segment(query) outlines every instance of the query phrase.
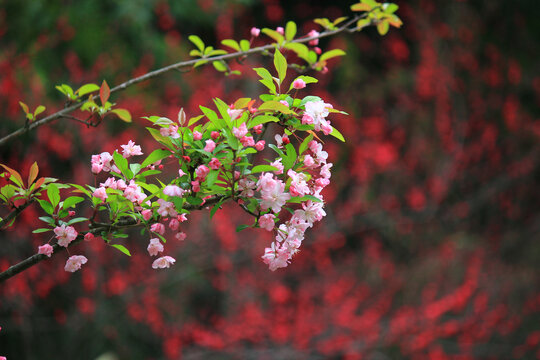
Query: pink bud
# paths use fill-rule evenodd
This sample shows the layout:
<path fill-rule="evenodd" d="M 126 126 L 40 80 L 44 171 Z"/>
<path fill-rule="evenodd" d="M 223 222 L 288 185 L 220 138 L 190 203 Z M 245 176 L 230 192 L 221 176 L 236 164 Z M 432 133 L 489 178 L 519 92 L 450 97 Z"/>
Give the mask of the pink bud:
<path fill-rule="evenodd" d="M 193 134 L 193 139 L 197 141 L 197 140 L 201 140 L 202 138 L 202 133 L 201 133 L 198 131 L 194 131 Z"/>
<path fill-rule="evenodd" d="M 254 37 L 258 37 L 261 31 L 259 28 L 253 27 L 251 29 L 251 35 Z"/>
<path fill-rule="evenodd" d="M 304 80 L 300 79 L 296 79 L 293 83 L 293 88 L 298 90 L 306 87 L 306 84 Z"/>
<path fill-rule="evenodd" d="M 144 220 L 148 221 L 151 217 L 152 218 L 153 213 L 152 210 L 146 209 L 141 212 L 141 213 L 144 219 Z"/>
<path fill-rule="evenodd" d="M 255 144 L 255 146 L 256 150 L 261 151 L 264 149 L 265 145 L 265 141 L 263 140 L 259 141 Z"/>
<path fill-rule="evenodd" d="M 212 139 L 216 140 L 218 137 L 219 139 L 220 133 L 216 131 L 212 131 L 211 134 Z"/>
<path fill-rule="evenodd" d="M 96 237 L 91 233 L 87 233 L 86 235 L 85 233 L 84 240 L 86 241 L 90 241 L 94 239 Z"/>
<path fill-rule="evenodd" d="M 282 35 L 284 35 L 284 28 L 282 27 L 277 27 L 276 29 L 276 33 L 277 32 Z"/>

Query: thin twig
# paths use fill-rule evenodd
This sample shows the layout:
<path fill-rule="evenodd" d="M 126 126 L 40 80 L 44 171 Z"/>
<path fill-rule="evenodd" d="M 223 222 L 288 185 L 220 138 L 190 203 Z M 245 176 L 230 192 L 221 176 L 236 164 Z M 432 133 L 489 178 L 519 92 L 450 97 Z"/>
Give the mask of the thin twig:
<path fill-rule="evenodd" d="M 202 60 L 206 60 L 209 62 L 224 60 L 229 60 L 267 51 L 276 47 L 276 43 L 270 44 L 250 49 L 247 51 L 240 51 L 217 56 L 200 58 L 179 62 L 147 73 L 138 77 L 129 80 L 109 90 L 111 94 L 117 92 L 124 90 L 131 86 L 158 76 L 173 70 L 177 70 L 191 66 Z M 85 102 L 80 102 L 67 107 L 40 120 L 36 121 L 9 134 L 0 139 L 0 146 L 5 144 L 10 140 L 24 133 L 63 117 L 80 108 Z M 305 43 L 310 41 L 335 35 L 344 32 L 354 32 L 358 28 L 348 28 L 357 21 L 367 16 L 367 13 L 354 17 L 335 30 L 327 30 L 322 32 L 315 36 L 309 36 L 289 41 L 292 43 Z"/>
<path fill-rule="evenodd" d="M 11 212 L 5 218 L 0 221 L 0 229 L 1 229 L 7 224 L 8 224 L 15 218 L 31 204 L 36 200 L 33 198 L 17 208 Z"/>

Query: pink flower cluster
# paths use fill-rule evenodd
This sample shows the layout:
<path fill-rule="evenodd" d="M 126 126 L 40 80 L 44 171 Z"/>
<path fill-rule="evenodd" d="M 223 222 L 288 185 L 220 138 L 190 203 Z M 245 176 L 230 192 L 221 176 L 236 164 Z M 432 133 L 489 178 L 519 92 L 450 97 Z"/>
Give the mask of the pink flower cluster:
<path fill-rule="evenodd" d="M 323 198 L 320 192 L 330 183 L 331 171 L 332 164 L 326 162 L 328 155 L 322 148 L 322 144 L 313 140 L 309 144 L 307 153 L 302 158 L 302 165 L 299 169 L 304 171 L 295 171 L 291 169 L 287 172 L 287 183 L 290 179 L 289 193 L 284 192 L 285 185 L 283 181 L 275 179 L 271 173 L 262 174 L 259 179 L 258 188 L 261 192 L 262 201 L 260 203 L 262 210 L 271 209 L 277 214 L 291 196 L 299 197 L 310 195 L 321 201 L 307 200 L 301 204 L 301 208 L 297 209 L 289 220 L 279 225 L 275 239 L 269 248 L 266 248 L 262 258 L 271 271 L 288 266 L 293 256 L 298 252 L 303 240 L 306 229 L 312 227 L 315 222 L 320 221 L 325 215 Z M 275 230 L 275 214 L 266 214 L 259 218 L 259 226 L 269 231 Z"/>
<path fill-rule="evenodd" d="M 319 101 L 310 101 L 305 104 L 305 110 L 304 114 L 302 118 L 302 124 L 313 124 L 316 131 L 322 131 L 326 135 L 330 134 L 333 130 L 330 124 L 330 121 L 326 119 L 329 113 L 328 109 L 333 108 L 331 104 L 325 103 L 321 100 Z"/>

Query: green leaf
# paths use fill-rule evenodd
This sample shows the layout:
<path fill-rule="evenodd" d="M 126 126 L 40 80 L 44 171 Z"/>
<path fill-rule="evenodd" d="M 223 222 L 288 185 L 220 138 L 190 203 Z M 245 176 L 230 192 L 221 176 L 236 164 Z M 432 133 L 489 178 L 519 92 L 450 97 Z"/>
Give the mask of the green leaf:
<path fill-rule="evenodd" d="M 55 220 L 51 217 L 46 216 L 38 217 L 38 219 L 42 221 L 47 223 L 52 226 L 55 226 Z"/>
<path fill-rule="evenodd" d="M 323 201 L 319 199 L 312 195 L 305 195 L 301 197 L 292 197 L 288 200 L 286 201 L 289 203 L 299 203 L 310 200 L 316 202 L 321 202 Z"/>
<path fill-rule="evenodd" d="M 146 128 L 155 140 L 167 147 L 170 148 L 175 148 L 175 147 L 172 143 L 171 138 L 167 137 L 161 135 L 159 130 L 150 127 L 146 127 Z"/>
<path fill-rule="evenodd" d="M 110 111 L 115 114 L 122 120 L 125 122 L 129 123 L 132 122 L 132 118 L 130 113 L 128 110 L 124 109 L 114 109 Z"/>
<path fill-rule="evenodd" d="M 388 14 L 392 14 L 398 10 L 399 8 L 398 4 L 390 3 L 388 4 L 387 5 L 385 9 L 383 4 L 383 6 L 384 12 Z"/>
<path fill-rule="evenodd" d="M 297 155 L 294 146 L 290 143 L 285 146 L 286 151 L 286 155 L 283 159 L 283 163 L 284 169 L 285 170 L 292 168 L 294 164 L 297 159 Z"/>
<path fill-rule="evenodd" d="M 354 11 L 370 11 L 372 8 L 372 6 L 368 4 L 364 3 L 358 3 L 350 6 L 351 10 Z"/>
<path fill-rule="evenodd" d="M 236 232 L 239 232 L 247 228 L 249 228 L 252 226 L 248 225 L 247 225 L 243 224 L 245 225 L 240 225 L 236 227 Z"/>
<path fill-rule="evenodd" d="M 187 38 L 199 49 L 199 51 L 203 52 L 205 48 L 204 42 L 196 35 L 191 35 Z"/>
<path fill-rule="evenodd" d="M 44 111 L 46 110 L 46 107 L 42 105 L 40 105 L 35 109 L 34 113 L 34 117 L 36 117 Z"/>
<path fill-rule="evenodd" d="M 49 231 L 52 231 L 52 229 L 46 228 L 38 228 L 40 229 L 36 229 L 31 232 L 34 233 L 41 233 Z"/>
<path fill-rule="evenodd" d="M 306 104 L 308 102 L 315 102 L 323 100 L 320 97 L 316 96 L 307 96 L 303 98 L 300 104 L 300 106 L 302 106 Z"/>
<path fill-rule="evenodd" d="M 377 25 L 377 29 L 380 35 L 384 36 L 388 31 L 389 29 L 389 25 L 388 21 L 380 21 Z"/>
<path fill-rule="evenodd" d="M 45 200 L 37 199 L 37 200 L 42 208 L 47 214 L 52 215 L 54 211 L 54 207 L 47 201 Z"/>
<path fill-rule="evenodd" d="M 220 60 L 221 61 L 213 61 L 212 63 L 215 69 L 220 72 L 226 72 L 227 70 L 227 68 L 224 61 Z"/>
<path fill-rule="evenodd" d="M 251 120 L 249 124 L 249 128 L 252 128 L 257 125 L 266 123 L 271 122 L 277 122 L 280 120 L 277 117 L 269 115 L 258 115 Z"/>
<path fill-rule="evenodd" d="M 321 55 L 319 59 L 320 62 L 326 61 L 329 59 L 340 56 L 344 56 L 346 54 L 343 50 L 339 49 L 333 49 Z"/>
<path fill-rule="evenodd" d="M 90 93 L 100 90 L 100 88 L 97 84 L 89 83 L 91 84 L 86 84 L 80 87 L 76 92 L 77 95 L 79 96 L 83 96 Z"/>
<path fill-rule="evenodd" d="M 276 111 L 280 112 L 284 114 L 295 114 L 295 112 L 285 105 L 277 101 L 266 101 L 259 106 L 258 110 L 261 111 Z"/>
<path fill-rule="evenodd" d="M 136 163 L 133 163 L 129 165 L 129 167 L 130 169 L 133 174 L 133 175 L 137 175 L 141 169 L 142 167 L 141 165 Z"/>
<path fill-rule="evenodd" d="M 240 47 L 237 41 L 230 39 L 226 39 L 221 41 L 221 43 L 225 46 L 229 47 L 237 51 L 240 51 Z"/>
<path fill-rule="evenodd" d="M 298 57 L 304 60 L 309 63 L 311 63 L 309 59 L 309 49 L 305 44 L 299 43 L 285 43 L 284 47 L 293 51 L 297 54 Z"/>
<path fill-rule="evenodd" d="M 121 172 L 123 174 L 127 176 L 128 165 L 128 161 L 120 154 L 115 150 L 115 153 L 114 151 L 113 156 L 114 162 L 118 168 Z"/>
<path fill-rule="evenodd" d="M 284 38 L 281 34 L 274 30 L 266 28 L 263 28 L 261 31 L 265 34 L 273 39 L 279 44 L 283 43 L 284 39 Z"/>
<path fill-rule="evenodd" d="M 270 165 L 257 165 L 251 169 L 251 173 L 253 174 L 263 172 L 271 172 L 279 170 L 275 167 Z"/>
<path fill-rule="evenodd" d="M 340 141 L 345 142 L 345 140 L 342 134 L 334 127 L 331 128 L 333 129 L 332 132 L 331 131 L 330 135 L 335 137 L 340 140 Z"/>
<path fill-rule="evenodd" d="M 272 75 L 264 68 L 254 68 L 253 70 L 263 79 L 259 80 L 259 81 L 269 89 L 271 94 L 276 94 L 276 87 L 272 79 Z"/>
<path fill-rule="evenodd" d="M 204 115 L 200 115 L 196 117 L 190 119 L 188 123 L 188 127 L 192 126 L 193 125 L 199 121 L 200 119 L 204 117 Z"/>
<path fill-rule="evenodd" d="M 202 204 L 203 202 L 204 201 L 200 198 L 199 197 L 187 196 L 186 198 L 187 202 L 193 205 L 197 206 Z"/>
<path fill-rule="evenodd" d="M 72 196 L 67 198 L 63 201 L 62 209 L 67 209 L 73 207 L 77 204 L 85 200 L 84 199 L 83 197 L 76 196 Z"/>
<path fill-rule="evenodd" d="M 124 246 L 120 244 L 111 244 L 111 246 L 117 249 L 126 255 L 131 256 L 130 251 Z"/>
<path fill-rule="evenodd" d="M 247 40 L 246 39 L 242 39 L 240 42 L 240 46 L 241 50 L 245 52 L 249 50 L 250 48 L 250 42 Z"/>
<path fill-rule="evenodd" d="M 24 103 L 20 101 L 19 102 L 19 103 L 25 114 L 28 114 L 29 113 L 29 109 L 27 105 Z"/>
<path fill-rule="evenodd" d="M 53 207 L 53 210 L 59 204 L 60 200 L 59 190 L 58 186 L 54 183 L 52 183 L 48 185 L 47 190 L 47 194 L 50 202 Z"/>
<path fill-rule="evenodd" d="M 283 82 L 286 76 L 287 70 L 287 62 L 285 58 L 278 49 L 276 49 L 274 55 L 274 65 L 278 74 L 281 83 Z"/>
<path fill-rule="evenodd" d="M 313 134 L 309 134 L 302 142 L 299 147 L 299 155 L 303 154 L 305 150 L 306 151 L 307 150 L 309 143 L 313 138 L 314 137 Z"/>
<path fill-rule="evenodd" d="M 82 217 L 77 217 L 72 219 L 67 222 L 67 225 L 72 225 L 72 224 L 81 222 L 88 221 L 88 218 Z"/>
<path fill-rule="evenodd" d="M 290 41 L 295 38 L 293 37 L 295 36 L 297 31 L 297 27 L 295 23 L 291 21 L 287 22 L 285 30 L 285 39 L 288 41 Z"/>

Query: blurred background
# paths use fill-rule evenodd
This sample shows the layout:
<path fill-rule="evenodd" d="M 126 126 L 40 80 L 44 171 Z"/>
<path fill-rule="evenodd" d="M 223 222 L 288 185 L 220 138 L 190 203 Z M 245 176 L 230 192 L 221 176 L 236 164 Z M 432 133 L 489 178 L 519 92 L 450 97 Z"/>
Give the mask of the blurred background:
<path fill-rule="evenodd" d="M 155 271 L 145 250 L 149 240 L 134 233 L 129 238 L 131 259 L 98 241 L 81 243 L 69 252 L 88 256 L 90 262 L 74 275 L 63 270 L 67 255 L 60 254 L 0 284 L 0 354 L 11 360 L 25 359 L 540 359 L 540 193 L 539 50 L 540 28 L 533 1 L 459 1 L 415 0 L 397 2 L 405 26 L 380 38 L 375 29 L 323 40 L 321 48 L 342 47 L 348 55 L 331 61 L 328 74 L 318 74 L 321 83 L 308 89 L 351 116 L 332 116 L 332 123 L 347 136 L 347 143 L 326 142 L 333 166 L 332 185 L 325 190 L 328 217 L 307 233 L 301 251 L 289 267 L 271 273 L 259 258 L 272 239 L 265 231 L 247 230 L 237 234 L 234 228 L 250 219 L 233 206 L 226 206 L 210 221 L 208 212 L 194 213 L 184 230 L 189 236 L 183 243 L 169 241 L 166 247 L 178 261 L 169 271 Z M 335 18 L 348 15 L 349 1 L 221 0 L 26 1 L 4 0 L 0 4 L 0 134 L 4 135 L 24 125 L 24 115 L 17 103 L 22 100 L 32 108 L 44 104 L 48 114 L 63 107 L 62 94 L 53 88 L 61 83 L 77 86 L 106 79 L 111 87 L 135 76 L 189 57 L 189 34 L 197 34 L 208 44 L 217 45 L 224 38 L 248 38 L 251 26 L 274 28 L 294 19 L 301 35 L 319 27 L 310 20 L 317 17 Z M 190 117 L 199 114 L 198 105 L 211 106 L 212 96 L 230 101 L 242 96 L 256 97 L 261 90 L 248 67 L 269 61 L 254 56 L 238 67 L 246 76 L 225 78 L 209 66 L 188 73 L 172 72 L 113 96 L 113 101 L 132 112 L 135 121 L 129 125 L 110 116 L 96 129 L 62 119 L 16 139 L 0 148 L 0 162 L 25 172 L 37 160 L 42 175 L 59 178 L 63 182 L 91 182 L 90 154 L 114 150 L 131 138 L 148 150 L 155 146 L 140 116 L 162 115 L 174 118 L 182 106 Z M 12 229 L 0 231 L 0 271 L 34 253 L 49 237 L 31 232 L 41 214 L 36 206 L 26 209 Z"/>

